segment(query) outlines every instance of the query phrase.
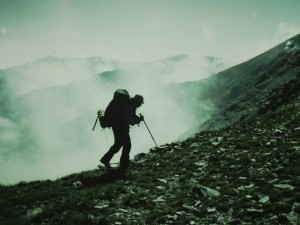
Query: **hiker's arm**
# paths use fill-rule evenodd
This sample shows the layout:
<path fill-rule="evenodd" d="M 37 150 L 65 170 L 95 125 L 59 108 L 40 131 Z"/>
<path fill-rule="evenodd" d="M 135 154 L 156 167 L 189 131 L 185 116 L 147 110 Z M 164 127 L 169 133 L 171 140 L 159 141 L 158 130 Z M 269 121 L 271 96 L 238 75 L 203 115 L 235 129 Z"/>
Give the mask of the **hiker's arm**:
<path fill-rule="evenodd" d="M 138 124 L 142 121 L 141 118 L 136 115 L 134 110 L 130 107 L 128 107 L 125 112 L 125 122 L 128 124 L 133 125 Z"/>

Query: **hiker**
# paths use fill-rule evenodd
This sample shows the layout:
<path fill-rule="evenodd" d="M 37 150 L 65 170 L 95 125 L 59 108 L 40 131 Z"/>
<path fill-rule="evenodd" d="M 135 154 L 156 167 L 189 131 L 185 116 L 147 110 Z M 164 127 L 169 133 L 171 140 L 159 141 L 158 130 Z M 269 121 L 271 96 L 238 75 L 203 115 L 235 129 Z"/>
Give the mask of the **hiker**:
<path fill-rule="evenodd" d="M 144 98 L 140 95 L 136 95 L 132 98 L 130 98 L 128 92 L 125 90 L 121 90 L 127 92 L 129 98 L 123 107 L 119 108 L 117 115 L 111 123 L 111 125 L 114 135 L 114 144 L 110 148 L 108 152 L 100 159 L 100 162 L 105 165 L 106 168 L 111 168 L 110 161 L 114 155 L 122 148 L 122 152 L 120 160 L 120 171 L 125 172 L 128 168 L 130 163 L 129 156 L 131 148 L 131 142 L 129 132 L 130 125 L 140 124 L 139 123 L 144 120 L 143 116 L 136 116 L 136 109 L 144 103 Z M 108 111 L 110 106 L 113 101 L 112 101 L 107 108 L 106 111 Z"/>

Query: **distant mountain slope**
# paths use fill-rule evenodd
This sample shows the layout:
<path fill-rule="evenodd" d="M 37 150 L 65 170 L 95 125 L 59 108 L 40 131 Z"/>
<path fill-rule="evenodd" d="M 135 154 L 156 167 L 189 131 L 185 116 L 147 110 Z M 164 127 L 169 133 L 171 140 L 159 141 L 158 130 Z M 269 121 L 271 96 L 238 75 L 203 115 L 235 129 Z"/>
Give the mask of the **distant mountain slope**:
<path fill-rule="evenodd" d="M 204 57 L 195 57 L 184 55 L 178 55 L 150 62 L 136 63 L 126 63 L 108 59 L 101 57 L 93 57 L 87 58 L 73 57 L 61 58 L 50 56 L 18 66 L 0 70 L 0 79 L 6 79 L 8 85 L 10 85 L 14 91 L 16 95 L 22 95 L 38 89 L 42 89 L 55 86 L 65 85 L 71 82 L 88 79 L 98 74 L 109 71 L 120 71 L 130 69 L 144 73 L 147 71 L 151 71 L 153 76 L 157 76 L 161 79 L 162 72 L 165 74 L 167 81 L 176 81 L 193 80 L 208 76 L 224 69 L 225 65 L 222 59 L 210 56 Z"/>
<path fill-rule="evenodd" d="M 1 76 L 5 78 L 14 91 L 14 95 L 22 95 L 38 89 L 42 89 L 59 85 L 65 85 L 74 81 L 87 79 L 92 77 L 96 74 L 106 71 L 116 70 L 127 66 L 126 64 L 120 62 L 99 57 L 82 58 L 76 57 L 60 58 L 50 56 L 22 65 L 2 70 L 1 71 Z"/>
<path fill-rule="evenodd" d="M 300 35 L 297 35 L 264 53 L 250 60 L 214 75 L 204 80 L 177 85 L 175 87 L 180 93 L 178 97 L 183 101 L 189 98 L 195 98 L 194 103 L 210 100 L 215 108 L 215 113 L 211 118 L 194 130 L 195 133 L 198 130 L 217 129 L 225 126 L 233 122 L 275 110 L 287 104 L 294 99 L 300 96 Z"/>

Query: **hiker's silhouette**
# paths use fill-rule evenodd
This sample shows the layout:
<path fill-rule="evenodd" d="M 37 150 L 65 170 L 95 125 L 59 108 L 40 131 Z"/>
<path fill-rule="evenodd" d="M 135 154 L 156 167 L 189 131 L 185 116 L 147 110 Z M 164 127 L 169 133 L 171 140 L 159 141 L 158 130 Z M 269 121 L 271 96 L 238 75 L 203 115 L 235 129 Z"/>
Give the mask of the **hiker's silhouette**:
<path fill-rule="evenodd" d="M 136 95 L 132 98 L 129 98 L 125 105 L 123 101 L 123 107 L 118 107 L 118 112 L 114 113 L 114 117 L 110 122 L 114 135 L 114 144 L 110 148 L 106 154 L 99 161 L 104 164 L 108 168 L 110 168 L 110 161 L 114 155 L 122 148 L 122 152 L 120 160 L 120 171 L 125 172 L 128 168 L 130 163 L 129 156 L 131 148 L 131 141 L 129 133 L 130 125 L 140 124 L 139 123 L 144 120 L 143 116 L 136 116 L 136 109 L 144 103 L 144 98 L 140 95 Z M 113 99 L 105 111 L 111 110 L 112 106 Z M 126 91 L 127 95 L 129 93 Z"/>

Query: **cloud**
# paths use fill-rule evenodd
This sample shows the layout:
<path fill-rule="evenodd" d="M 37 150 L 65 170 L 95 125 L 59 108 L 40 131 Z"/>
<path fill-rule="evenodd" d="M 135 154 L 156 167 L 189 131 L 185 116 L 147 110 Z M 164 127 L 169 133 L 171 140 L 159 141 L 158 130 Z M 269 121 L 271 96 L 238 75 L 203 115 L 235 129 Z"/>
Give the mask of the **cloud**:
<path fill-rule="evenodd" d="M 173 97 L 175 93 L 166 88 L 166 83 L 176 81 L 193 80 L 209 73 L 220 68 L 218 59 L 208 58 L 189 60 L 188 56 L 177 56 L 153 62 L 138 64 L 131 64 L 131 68 L 123 67 L 113 71 L 106 71 L 107 82 L 95 75 L 95 68 L 99 69 L 114 66 L 109 61 L 99 61 L 95 64 L 91 64 L 91 59 L 84 60 L 76 58 L 56 59 L 51 57 L 19 68 L 10 68 L 18 76 L 8 76 L 12 79 L 9 83 L 12 89 L 19 94 L 18 102 L 23 103 L 15 106 L 23 116 L 19 123 L 14 124 L 9 119 L 0 118 L 0 143 L 0 147 L 7 150 L 1 154 L 7 154 L 7 160 L 0 159 L 0 181 L 5 183 L 26 180 L 56 178 L 66 174 L 95 168 L 100 158 L 109 148 L 113 141 L 112 131 L 108 128 L 103 133 L 97 123 L 96 130 L 92 132 L 97 110 L 106 108 L 113 95 L 114 90 L 121 88 L 127 89 L 131 95 L 140 94 L 144 96 L 146 102 L 136 113 L 142 113 L 158 145 L 169 143 L 175 140 L 185 131 L 191 128 L 197 122 L 207 116 L 207 110 L 201 111 L 201 117 L 195 115 L 191 109 L 196 102 L 185 103 L 185 108 Z M 131 128 L 132 147 L 131 156 L 141 152 L 147 152 L 154 144 L 145 126 L 142 124 Z M 29 133 L 34 140 L 34 146 L 30 145 L 27 138 Z M 119 162 L 120 152 L 114 157 L 112 162 Z M 56 64 L 61 64 L 60 72 L 56 74 Z M 22 89 L 24 95 L 19 91 L 20 87 L 26 87 L 26 91 Z M 201 104 L 207 107 L 204 103 L 197 102 L 197 106 Z M 8 149 L 12 149 L 17 153 L 13 154 Z M 63 77 L 58 80 L 57 75 Z M 26 128 L 20 130 L 20 126 Z M 77 75 L 74 71 L 80 72 Z"/>
<path fill-rule="evenodd" d="M 1 27 L 0 30 L 0 34 L 3 35 L 7 33 L 7 28 L 5 27 Z"/>
<path fill-rule="evenodd" d="M 204 41 L 208 41 L 211 42 L 215 41 L 216 37 L 214 30 L 212 27 L 205 23 L 202 23 L 200 26 L 200 36 Z"/>
<path fill-rule="evenodd" d="M 255 20 L 259 19 L 258 18 L 258 12 L 257 11 L 253 11 L 251 15 L 251 17 Z"/>
<path fill-rule="evenodd" d="M 16 147 L 19 140 L 20 135 L 18 131 L 17 126 L 10 120 L 6 118 L 0 117 L 0 154 L 7 153 L 9 153 L 10 149 L 12 149 Z"/>
<path fill-rule="evenodd" d="M 231 62 L 240 63 L 258 55 L 268 50 L 300 33 L 300 26 L 292 23 L 280 22 L 274 28 L 272 32 L 269 32 L 259 36 L 257 34 L 252 41 L 244 41 L 238 42 L 233 46 Z"/>
<path fill-rule="evenodd" d="M 300 33 L 300 26 L 292 23 L 290 23 L 282 22 L 278 24 L 277 32 L 276 33 L 275 38 L 281 40 L 285 40 Z"/>
<path fill-rule="evenodd" d="M 292 23 L 283 22 L 279 22 L 281 23 L 278 23 L 274 30 L 273 35 L 267 35 L 262 38 L 259 43 L 258 42 L 254 49 L 257 52 L 254 54 L 258 54 L 268 50 L 269 49 L 287 40 L 300 33 L 300 26 Z"/>

